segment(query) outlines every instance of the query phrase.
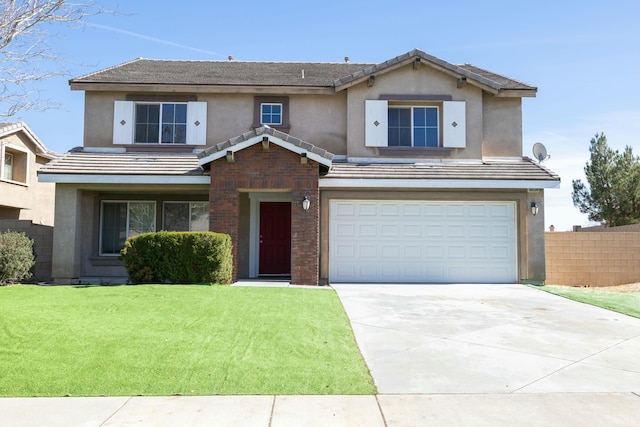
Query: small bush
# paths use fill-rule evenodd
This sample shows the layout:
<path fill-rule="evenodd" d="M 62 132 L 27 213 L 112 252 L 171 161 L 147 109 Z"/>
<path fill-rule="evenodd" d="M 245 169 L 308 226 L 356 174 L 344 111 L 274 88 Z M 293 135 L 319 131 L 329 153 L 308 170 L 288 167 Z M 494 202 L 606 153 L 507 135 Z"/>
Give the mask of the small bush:
<path fill-rule="evenodd" d="M 230 284 L 232 276 L 232 263 L 231 240 L 229 235 L 211 232 L 170 232 L 162 231 L 154 233 L 145 233 L 128 239 L 119 257 L 124 261 L 131 283 L 201 283 L 206 282 L 224 284 Z"/>
<path fill-rule="evenodd" d="M 33 251 L 33 240 L 28 237 L 25 233 L 8 231 L 4 233 L 0 233 L 0 285 L 5 285 L 18 282 L 31 277 L 31 270 L 35 263 L 35 257 Z"/>

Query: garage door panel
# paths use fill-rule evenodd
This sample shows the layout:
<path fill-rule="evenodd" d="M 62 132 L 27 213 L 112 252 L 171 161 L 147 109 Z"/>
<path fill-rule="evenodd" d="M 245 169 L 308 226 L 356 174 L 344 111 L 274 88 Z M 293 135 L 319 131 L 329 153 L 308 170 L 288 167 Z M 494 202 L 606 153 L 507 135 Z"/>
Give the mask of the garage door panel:
<path fill-rule="evenodd" d="M 391 283 L 416 282 L 515 282 L 517 274 L 515 214 L 515 202 L 484 202 L 384 201 L 331 201 L 330 206 L 330 232 L 329 279 L 333 282 L 387 282 Z"/>

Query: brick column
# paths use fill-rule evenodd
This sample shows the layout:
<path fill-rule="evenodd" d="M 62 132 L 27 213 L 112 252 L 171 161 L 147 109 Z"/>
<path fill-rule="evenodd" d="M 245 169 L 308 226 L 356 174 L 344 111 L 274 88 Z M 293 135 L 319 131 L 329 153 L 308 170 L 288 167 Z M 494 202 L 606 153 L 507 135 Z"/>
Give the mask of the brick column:
<path fill-rule="evenodd" d="M 318 285 L 319 277 L 319 222 L 320 206 L 318 184 L 318 179 L 316 178 L 296 181 L 297 186 L 292 189 L 292 210 L 291 229 L 292 251 L 291 256 L 292 260 L 291 285 Z M 301 201 L 307 195 L 311 202 L 310 209 L 306 212 L 302 207 Z"/>
<path fill-rule="evenodd" d="M 239 222 L 239 195 L 234 185 L 229 185 L 223 180 L 217 180 L 212 177 L 209 195 L 210 210 L 209 213 L 209 230 L 220 233 L 230 234 L 232 245 L 233 264 L 232 283 L 237 282 L 238 266 L 238 256 Z"/>

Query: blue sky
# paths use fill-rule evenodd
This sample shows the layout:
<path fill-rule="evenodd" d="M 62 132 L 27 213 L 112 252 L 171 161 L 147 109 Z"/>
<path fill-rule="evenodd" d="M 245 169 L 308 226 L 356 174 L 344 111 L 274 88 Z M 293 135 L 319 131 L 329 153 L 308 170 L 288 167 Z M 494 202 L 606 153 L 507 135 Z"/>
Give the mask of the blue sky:
<path fill-rule="evenodd" d="M 640 155 L 640 0 L 512 2 L 500 0 L 441 2 L 427 0 L 302 2 L 285 0 L 267 3 L 249 0 L 222 3 L 206 0 L 176 2 L 137 0 L 120 2 L 118 16 L 104 15 L 91 18 L 84 28 L 53 28 L 61 36 L 50 40 L 52 47 L 71 62 L 68 76 L 49 79 L 38 86 L 43 96 L 60 104 L 60 109 L 20 114 L 16 119 L 24 120 L 49 149 L 62 153 L 83 143 L 83 93 L 69 90 L 68 79 L 137 58 L 224 60 L 231 54 L 236 60 L 265 61 L 300 61 L 341 62 L 346 55 L 354 62 L 379 63 L 416 48 L 454 64 L 470 63 L 538 87 L 538 97 L 523 99 L 523 154 L 530 156 L 534 142 L 543 142 L 552 156 L 543 164 L 561 175 L 562 189 L 546 191 L 545 225 L 555 225 L 557 231 L 570 230 L 572 225 L 588 225 L 586 217 L 573 207 L 571 200 L 571 179 L 582 178 L 590 139 L 597 133 L 604 131 L 612 148 L 622 149 L 629 144 Z M 104 0 L 105 7 L 114 7 L 116 1 Z"/>

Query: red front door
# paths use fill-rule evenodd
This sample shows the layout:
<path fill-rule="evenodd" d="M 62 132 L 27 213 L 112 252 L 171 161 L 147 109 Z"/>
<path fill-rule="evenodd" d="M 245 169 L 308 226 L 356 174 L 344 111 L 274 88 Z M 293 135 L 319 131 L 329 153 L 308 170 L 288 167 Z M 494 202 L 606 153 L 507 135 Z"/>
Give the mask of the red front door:
<path fill-rule="evenodd" d="M 264 275 L 291 275 L 291 202 L 260 202 L 260 237 L 259 260 L 259 274 Z"/>

